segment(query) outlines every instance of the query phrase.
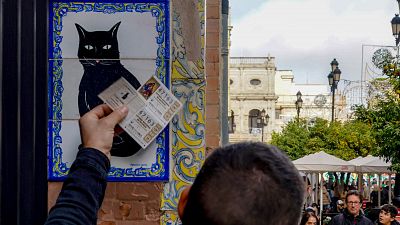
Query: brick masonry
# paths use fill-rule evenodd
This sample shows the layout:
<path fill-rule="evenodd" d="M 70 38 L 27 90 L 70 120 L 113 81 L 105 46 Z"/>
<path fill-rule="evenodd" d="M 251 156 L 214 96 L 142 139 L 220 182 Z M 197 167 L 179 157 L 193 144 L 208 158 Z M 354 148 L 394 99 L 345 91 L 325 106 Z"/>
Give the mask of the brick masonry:
<path fill-rule="evenodd" d="M 219 116 L 220 106 L 220 82 L 221 70 L 220 61 L 221 31 L 221 0 L 208 0 L 206 8 L 206 73 L 206 80 L 207 84 L 206 89 L 206 146 L 207 154 L 220 145 L 220 120 Z"/>

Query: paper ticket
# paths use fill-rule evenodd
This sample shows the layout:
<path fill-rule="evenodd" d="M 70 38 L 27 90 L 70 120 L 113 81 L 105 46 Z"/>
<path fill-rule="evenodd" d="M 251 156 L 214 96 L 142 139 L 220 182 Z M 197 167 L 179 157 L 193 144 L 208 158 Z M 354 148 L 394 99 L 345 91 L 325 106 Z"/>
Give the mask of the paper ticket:
<path fill-rule="evenodd" d="M 129 108 L 129 113 L 119 124 L 142 148 L 146 148 L 161 132 L 180 109 L 182 105 L 178 99 L 174 96 L 168 88 L 155 77 L 153 76 L 137 90 L 127 81 L 123 78 L 121 78 L 101 93 L 99 94 L 99 98 L 101 99 L 114 110 L 124 105 Z"/>

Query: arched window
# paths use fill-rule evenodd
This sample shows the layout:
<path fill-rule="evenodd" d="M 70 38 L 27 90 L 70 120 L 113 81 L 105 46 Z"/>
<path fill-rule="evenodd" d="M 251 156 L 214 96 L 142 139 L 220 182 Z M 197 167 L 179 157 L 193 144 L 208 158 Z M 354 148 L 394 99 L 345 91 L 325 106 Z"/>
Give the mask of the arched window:
<path fill-rule="evenodd" d="M 250 109 L 249 116 L 249 133 L 253 133 L 256 129 L 254 128 L 258 128 L 257 119 L 260 113 L 260 110 L 256 109 L 252 109 L 251 111 Z"/>
<path fill-rule="evenodd" d="M 235 131 L 236 125 L 235 123 L 234 112 L 232 109 L 230 112 L 230 116 L 228 116 L 228 125 L 229 129 L 228 133 L 234 133 Z"/>

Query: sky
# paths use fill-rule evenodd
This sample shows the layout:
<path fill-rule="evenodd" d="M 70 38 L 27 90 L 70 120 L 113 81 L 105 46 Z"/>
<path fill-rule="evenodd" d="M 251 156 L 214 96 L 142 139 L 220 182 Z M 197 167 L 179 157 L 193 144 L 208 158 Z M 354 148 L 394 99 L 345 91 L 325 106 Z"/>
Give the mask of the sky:
<path fill-rule="evenodd" d="M 328 82 L 327 76 L 330 71 L 330 62 L 336 57 L 342 72 L 342 79 L 355 81 L 361 79 L 362 69 L 370 58 L 372 53 L 368 55 L 367 52 L 372 52 L 378 49 L 369 45 L 376 45 L 393 46 L 395 42 L 391 29 L 390 21 L 399 10 L 397 0 L 254 0 L 229 0 L 231 23 L 233 27 L 231 35 L 231 57 L 238 56 L 258 56 L 265 57 L 269 54 L 274 58 L 278 70 L 293 70 L 296 83 L 314 83 L 323 84 Z M 362 67 L 362 57 L 364 62 Z"/>

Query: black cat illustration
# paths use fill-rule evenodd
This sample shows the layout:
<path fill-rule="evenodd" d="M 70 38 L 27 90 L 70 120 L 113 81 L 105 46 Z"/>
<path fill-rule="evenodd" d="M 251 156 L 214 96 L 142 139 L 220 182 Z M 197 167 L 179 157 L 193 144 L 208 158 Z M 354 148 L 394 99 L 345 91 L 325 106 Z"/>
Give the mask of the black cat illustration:
<path fill-rule="evenodd" d="M 78 100 L 79 112 L 81 116 L 96 106 L 104 102 L 97 96 L 104 90 L 120 78 L 124 77 L 134 88 L 138 89 L 140 84 L 136 77 L 123 66 L 120 61 L 120 57 L 118 45 L 117 33 L 121 22 L 117 22 L 109 31 L 94 31 L 90 32 L 85 30 L 81 25 L 75 23 L 79 36 L 79 41 L 78 58 L 83 66 L 84 72 L 83 76 L 80 82 L 79 89 Z M 126 157 L 134 154 L 141 148 L 139 144 L 132 139 L 127 133 L 118 126 L 115 130 L 115 135 L 111 152 L 112 156 Z"/>

